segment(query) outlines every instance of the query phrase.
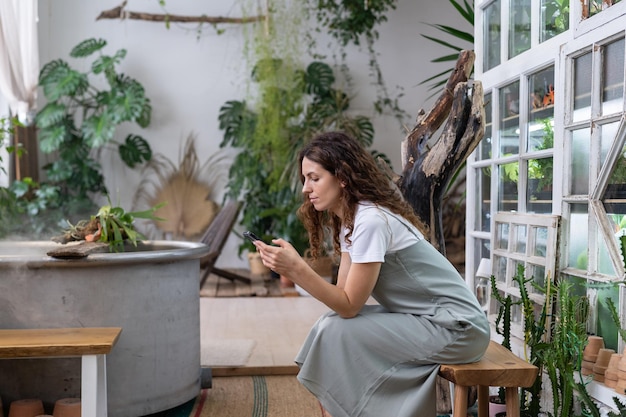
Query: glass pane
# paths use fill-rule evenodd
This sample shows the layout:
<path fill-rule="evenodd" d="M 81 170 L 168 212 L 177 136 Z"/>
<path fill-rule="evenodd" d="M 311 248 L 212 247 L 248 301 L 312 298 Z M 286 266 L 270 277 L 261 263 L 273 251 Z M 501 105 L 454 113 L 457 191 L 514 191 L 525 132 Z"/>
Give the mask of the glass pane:
<path fill-rule="evenodd" d="M 490 249 L 491 245 L 489 239 L 476 239 L 475 242 L 474 252 L 475 260 L 475 264 L 477 267 L 480 263 L 480 260 L 483 258 L 489 259 L 491 253 Z"/>
<path fill-rule="evenodd" d="M 589 160 L 590 138 L 590 129 L 588 128 L 572 131 L 571 162 L 571 167 L 570 186 L 571 194 L 576 195 L 584 195 L 588 194 L 589 186 L 588 182 L 589 176 Z"/>
<path fill-rule="evenodd" d="M 606 348 L 612 349 L 617 351 L 618 347 L 618 327 L 614 322 L 609 305 L 609 299 L 617 309 L 619 305 L 619 291 L 617 285 L 602 285 L 598 290 L 597 299 L 598 297 L 597 328 L 597 334 L 603 337 Z"/>
<path fill-rule="evenodd" d="M 490 231 L 490 221 L 491 217 L 490 212 L 491 194 L 490 196 L 491 188 L 491 179 L 490 175 L 491 170 L 488 168 L 480 168 L 476 170 L 477 182 L 480 188 L 478 195 L 476 211 L 476 216 L 475 220 L 476 224 L 476 230 L 485 231 Z"/>
<path fill-rule="evenodd" d="M 622 254 L 623 258 L 626 259 L 626 203 L 605 203 L 605 207 L 609 221 L 615 234 L 609 238 L 615 239 L 610 244 L 616 245 L 618 249 Z M 608 273 L 615 273 L 612 271 Z"/>
<path fill-rule="evenodd" d="M 541 288 L 545 288 L 545 267 L 539 265 L 529 264 L 528 266 L 530 275 L 533 279 L 534 283 Z M 528 285 L 527 289 L 530 293 L 539 294 L 543 292 L 539 290 L 532 285 Z"/>
<path fill-rule="evenodd" d="M 534 249 L 533 256 L 547 257 L 547 243 L 548 231 L 547 227 L 536 227 L 532 229 L 534 234 L 533 240 L 534 242 Z"/>
<path fill-rule="evenodd" d="M 485 94 L 484 100 L 485 114 L 485 132 L 482 140 L 480 141 L 479 146 L 478 158 L 476 159 L 483 160 L 490 159 L 492 155 L 492 95 L 492 93 Z"/>
<path fill-rule="evenodd" d="M 569 29 L 569 0 L 541 0 L 541 16 L 542 26 L 540 34 L 540 42 L 547 40 Z"/>
<path fill-rule="evenodd" d="M 592 57 L 591 53 L 587 53 L 574 60 L 574 102 L 573 121 L 577 121 L 589 119 L 591 114 L 591 87 L 592 71 L 591 67 L 592 61 Z"/>
<path fill-rule="evenodd" d="M 517 253 L 524 254 L 526 253 L 527 231 L 526 225 L 515 225 L 515 248 L 512 250 Z"/>
<path fill-rule="evenodd" d="M 550 213 L 552 209 L 553 170 L 553 157 L 548 158 L 532 159 L 528 160 L 527 204 L 528 211 L 536 213 Z"/>
<path fill-rule="evenodd" d="M 530 49 L 531 39 L 530 40 L 531 22 L 530 16 L 531 12 L 531 0 L 510 0 L 510 18 L 509 41 L 509 58 L 514 57 L 527 50 Z"/>
<path fill-rule="evenodd" d="M 526 276 L 527 271 L 525 269 L 524 262 L 522 261 L 516 260 L 512 260 L 513 261 L 511 263 L 512 267 L 509 272 L 509 280 L 510 286 L 517 288 L 519 288 L 519 286 L 518 282 L 514 279 L 519 271 L 520 265 L 522 268 L 522 270 L 524 274 L 524 279 Z"/>
<path fill-rule="evenodd" d="M 509 228 L 509 223 L 498 223 L 496 233 L 496 247 L 499 249 L 508 250 Z"/>
<path fill-rule="evenodd" d="M 603 81 L 602 102 L 602 113 L 605 115 L 620 112 L 622 112 L 624 75 L 624 46 L 625 48 L 624 39 L 608 44 L 604 49 Z"/>
<path fill-rule="evenodd" d="M 517 209 L 518 191 L 517 185 L 518 179 L 519 165 L 517 161 L 499 166 L 499 180 L 498 203 L 498 211 L 511 211 Z"/>
<path fill-rule="evenodd" d="M 500 156 L 505 156 L 519 153 L 519 119 L 518 115 L 519 111 L 519 80 L 504 87 L 500 91 Z"/>
<path fill-rule="evenodd" d="M 601 149 L 600 162 L 603 166 L 606 161 L 606 157 L 611 146 L 616 139 L 617 133 L 619 126 L 619 122 L 616 122 L 607 124 L 601 126 Z M 623 162 L 623 158 L 619 160 Z"/>
<path fill-rule="evenodd" d="M 485 8 L 484 12 L 483 45 L 484 56 L 483 57 L 483 70 L 486 71 L 500 64 L 501 34 L 501 10 L 500 0 L 497 0 Z"/>
<path fill-rule="evenodd" d="M 611 275 L 616 275 L 615 268 L 614 268 L 610 257 L 608 252 L 606 240 L 600 230 L 597 237 L 598 247 L 597 255 L 598 261 L 597 271 L 604 274 Z"/>
<path fill-rule="evenodd" d="M 495 278 L 496 277 L 496 282 L 505 282 L 506 280 L 506 267 L 507 259 L 503 257 L 495 256 L 494 254 L 494 263 L 495 269 L 493 269 Z"/>
<path fill-rule="evenodd" d="M 568 266 L 582 270 L 587 272 L 588 258 L 587 250 L 588 246 L 588 206 L 585 204 L 572 204 L 569 226 L 568 246 Z"/>
<path fill-rule="evenodd" d="M 527 151 L 549 149 L 553 147 L 554 104 L 554 69 L 551 67 L 529 77 L 529 89 L 531 96 L 529 102 L 529 118 Z"/>

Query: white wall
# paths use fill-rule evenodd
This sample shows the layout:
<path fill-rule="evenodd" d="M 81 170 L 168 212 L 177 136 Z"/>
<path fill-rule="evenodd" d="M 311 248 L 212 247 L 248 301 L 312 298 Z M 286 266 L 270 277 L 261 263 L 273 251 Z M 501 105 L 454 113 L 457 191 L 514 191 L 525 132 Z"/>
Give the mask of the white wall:
<path fill-rule="evenodd" d="M 237 25 L 222 26 L 226 31 L 220 36 L 210 27 L 204 29 L 201 36 L 197 38 L 194 25 L 172 25 L 169 31 L 164 24 L 135 20 L 95 20 L 100 12 L 118 6 L 122 0 L 39 0 L 39 33 L 40 65 L 61 58 L 80 68 L 81 62 L 69 59 L 70 49 L 81 41 L 91 37 L 102 38 L 109 42 L 105 52 L 111 54 L 122 47 L 128 51 L 120 70 L 137 80 L 144 86 L 153 106 L 152 124 L 142 132 L 134 126 L 123 126 L 118 136 L 121 141 L 129 132 L 138 133 L 148 140 L 154 151 L 177 161 L 181 143 L 191 131 L 197 133 L 197 146 L 201 161 L 217 151 L 222 138 L 217 119 L 219 107 L 227 100 L 245 98 L 244 89 L 248 75 L 244 68 L 242 27 Z M 410 128 L 419 109 L 428 107 L 433 99 L 427 100 L 427 87 L 417 85 L 423 80 L 445 69 L 448 65 L 433 65 L 430 60 L 450 52 L 422 38 L 421 33 L 440 36 L 439 32 L 423 23 L 442 23 L 463 28 L 469 28 L 448 2 L 399 0 L 395 11 L 388 14 L 388 21 L 379 30 L 381 34 L 377 47 L 384 76 L 391 91 L 402 85 L 405 94 L 399 103 L 412 117 L 404 123 Z M 391 117 L 376 117 L 372 104 L 377 96 L 369 76 L 368 57 L 365 51 L 351 48 L 348 58 L 349 71 L 355 83 L 353 105 L 354 112 L 374 118 L 376 137 L 374 147 L 390 156 L 396 171 L 400 172 L 400 143 L 405 135 L 397 121 Z M 113 202 L 129 207 L 140 182 L 139 173 L 123 167 L 119 160 L 105 155 L 103 159 L 106 180 Z M 238 0 L 202 2 L 195 0 L 167 1 L 167 12 L 180 15 L 240 16 Z M 247 264 L 237 256 L 238 239 L 232 234 L 218 263 L 222 267 L 241 267 Z M 156 0 L 130 0 L 126 9 L 134 11 L 163 13 Z M 216 201 L 221 201 L 222 188 L 216 194 Z M 88 57 L 83 63 L 92 63 Z"/>

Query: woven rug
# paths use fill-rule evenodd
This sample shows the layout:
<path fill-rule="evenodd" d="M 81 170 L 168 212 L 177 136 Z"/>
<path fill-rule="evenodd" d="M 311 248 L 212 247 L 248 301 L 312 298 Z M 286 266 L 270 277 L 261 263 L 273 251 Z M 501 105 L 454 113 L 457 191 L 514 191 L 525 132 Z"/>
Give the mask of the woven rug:
<path fill-rule="evenodd" d="M 299 295 L 295 288 L 287 288 L 281 287 L 278 279 L 272 278 L 268 275 L 258 275 L 250 274 L 249 271 L 241 269 L 229 269 L 229 271 L 248 278 L 252 281 L 250 284 L 237 280 L 232 281 L 214 274 L 210 274 L 200 290 L 200 297 L 248 297 L 252 296 L 265 297 L 272 297 L 295 296 Z"/>
<path fill-rule="evenodd" d="M 174 409 L 158 414 L 158 417 L 319 417 L 328 417 L 315 397 L 298 382 L 295 376 L 240 376 L 238 377 L 220 377 L 212 379 L 212 388 L 201 390 L 200 395 L 194 400 Z"/>

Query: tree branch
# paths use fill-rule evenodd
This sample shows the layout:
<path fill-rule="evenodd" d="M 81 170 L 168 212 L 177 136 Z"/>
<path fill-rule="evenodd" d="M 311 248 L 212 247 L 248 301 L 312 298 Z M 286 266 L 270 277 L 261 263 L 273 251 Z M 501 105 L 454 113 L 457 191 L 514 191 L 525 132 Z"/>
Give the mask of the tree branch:
<path fill-rule="evenodd" d="M 103 11 L 95 20 L 106 19 L 123 19 L 140 20 L 158 22 L 200 23 L 219 24 L 219 23 L 236 24 L 243 24 L 257 22 L 266 18 L 263 16 L 253 16 L 240 18 L 220 17 L 222 16 L 213 17 L 204 15 L 200 16 L 185 16 L 166 14 L 157 14 L 129 11 L 125 10 L 126 0 L 121 5 L 109 10 Z"/>

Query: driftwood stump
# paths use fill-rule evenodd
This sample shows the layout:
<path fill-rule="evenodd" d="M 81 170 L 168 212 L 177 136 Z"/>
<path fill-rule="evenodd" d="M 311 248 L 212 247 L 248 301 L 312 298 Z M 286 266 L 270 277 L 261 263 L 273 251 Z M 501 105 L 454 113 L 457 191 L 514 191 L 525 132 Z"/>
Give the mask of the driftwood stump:
<path fill-rule="evenodd" d="M 403 172 L 396 182 L 399 188 L 418 216 L 428 228 L 426 238 L 445 256 L 446 252 L 442 219 L 442 209 L 446 192 L 454 176 L 483 137 L 485 119 L 482 84 L 478 81 L 467 81 L 473 66 L 475 56 L 473 51 L 462 51 L 442 93 L 428 112 L 420 111 L 415 125 L 402 143 Z M 451 408 L 449 385 L 442 377 L 437 379 L 437 412 L 442 413 L 449 413 Z M 445 121 L 447 121 L 438 138 L 432 138 Z M 467 401 L 473 404 L 476 395 L 474 389 Z"/>

